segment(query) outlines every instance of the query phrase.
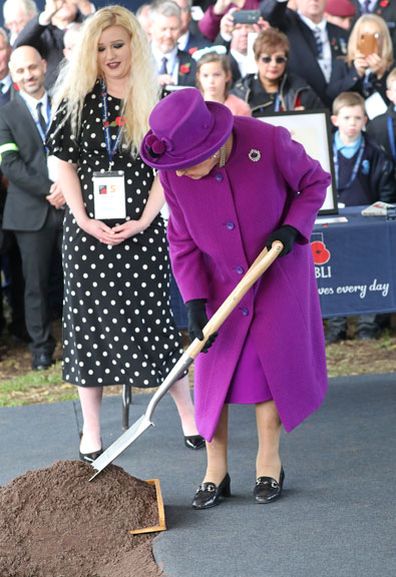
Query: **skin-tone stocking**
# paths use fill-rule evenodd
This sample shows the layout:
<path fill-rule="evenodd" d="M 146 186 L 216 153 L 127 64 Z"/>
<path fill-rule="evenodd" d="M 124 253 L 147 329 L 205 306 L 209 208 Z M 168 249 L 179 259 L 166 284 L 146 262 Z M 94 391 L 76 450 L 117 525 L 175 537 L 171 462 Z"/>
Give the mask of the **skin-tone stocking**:
<path fill-rule="evenodd" d="M 256 476 L 267 476 L 279 481 L 281 466 L 279 451 L 281 428 L 281 423 L 278 412 L 273 401 L 269 401 L 264 403 L 260 403 L 256 405 L 256 417 L 258 436 L 258 450 L 256 462 Z"/>
<path fill-rule="evenodd" d="M 169 391 L 176 405 L 179 415 L 184 436 L 190 436 L 197 435 L 198 433 L 195 422 L 194 407 L 191 396 L 188 379 L 187 375 L 174 384 Z"/>
<path fill-rule="evenodd" d="M 100 412 L 103 389 L 102 387 L 77 387 L 82 411 L 84 424 L 83 427 L 83 436 L 80 445 L 80 451 L 83 453 L 91 453 L 101 449 L 100 420 Z"/>
<path fill-rule="evenodd" d="M 214 436 L 211 442 L 206 442 L 207 460 L 207 467 L 204 482 L 212 482 L 219 485 L 224 478 L 228 470 L 227 450 L 228 440 L 228 405 L 225 405 L 222 410 L 217 428 Z"/>
<path fill-rule="evenodd" d="M 83 428 L 83 436 L 80 445 L 80 451 L 83 453 L 90 453 L 101 449 L 100 417 L 100 413 L 103 389 L 102 387 L 77 387 L 81 405 L 84 423 Z M 187 376 L 176 382 L 169 391 L 176 405 L 179 414 L 184 435 L 191 436 L 198 434 L 195 423 L 194 410 L 194 406 L 192 400 Z"/>

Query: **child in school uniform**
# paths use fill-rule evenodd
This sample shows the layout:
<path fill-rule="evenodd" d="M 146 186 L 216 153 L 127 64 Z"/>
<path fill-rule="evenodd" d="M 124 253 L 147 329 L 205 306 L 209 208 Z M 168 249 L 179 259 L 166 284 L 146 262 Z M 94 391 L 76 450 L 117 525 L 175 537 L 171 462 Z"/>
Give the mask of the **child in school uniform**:
<path fill-rule="evenodd" d="M 386 202 L 396 202 L 396 184 L 394 176 L 394 164 L 391 158 L 376 142 L 368 137 L 364 131 L 367 120 L 365 109 L 364 99 L 359 93 L 351 92 L 343 92 L 333 101 L 333 114 L 331 118 L 333 124 L 337 129 L 333 137 L 333 151 L 337 193 L 339 202 L 347 206 L 368 205 L 380 200 Z M 357 316 L 356 327 L 356 338 L 364 340 L 378 337 L 380 329 L 379 317 L 373 313 Z M 337 317 L 329 319 L 326 323 L 326 341 L 329 344 L 346 338 L 347 322 L 346 317 Z"/>

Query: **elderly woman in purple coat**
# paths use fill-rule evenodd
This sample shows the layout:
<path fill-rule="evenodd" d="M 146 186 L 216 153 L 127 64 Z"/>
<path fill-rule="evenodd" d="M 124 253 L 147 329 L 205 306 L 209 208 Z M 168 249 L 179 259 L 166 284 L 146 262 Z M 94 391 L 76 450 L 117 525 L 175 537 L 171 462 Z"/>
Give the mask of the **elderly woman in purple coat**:
<path fill-rule="evenodd" d="M 204 101 L 198 90 L 190 88 L 170 94 L 154 108 L 149 119 L 151 129 L 143 140 L 141 155 L 148 164 L 158 169 L 170 211 L 168 234 L 173 270 L 188 311 L 190 337 L 203 339 L 202 327 L 235 286 L 263 248 L 278 239 L 284 246 L 281 256 L 246 295 L 222 326 L 208 353 L 197 358 L 195 369 L 195 395 L 196 419 L 199 432 L 206 440 L 207 466 L 205 476 L 194 497 L 192 505 L 196 509 L 212 508 L 231 494 L 227 458 L 227 417 L 229 403 L 255 404 L 258 444 L 254 498 L 257 503 L 268 504 L 281 496 L 284 476 L 279 450 L 281 427 L 290 432 L 322 404 L 327 386 L 327 380 L 322 322 L 309 240 L 317 212 L 323 203 L 330 176 L 290 136 L 288 131 L 248 117 L 233 117 L 230 111 L 219 103 Z"/>

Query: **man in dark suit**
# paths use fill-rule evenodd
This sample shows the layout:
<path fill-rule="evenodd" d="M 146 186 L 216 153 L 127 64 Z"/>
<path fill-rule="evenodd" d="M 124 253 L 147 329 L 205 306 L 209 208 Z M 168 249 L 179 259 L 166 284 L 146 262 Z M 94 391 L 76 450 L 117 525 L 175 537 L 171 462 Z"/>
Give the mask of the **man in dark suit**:
<path fill-rule="evenodd" d="M 43 58 L 47 61 L 46 86 L 47 89 L 51 88 L 56 80 L 60 63 L 64 58 L 63 50 L 64 48 L 63 37 L 67 28 L 74 22 L 79 22 L 95 11 L 93 4 L 87 0 L 46 0 L 44 11 L 30 20 L 18 35 L 14 44 L 15 48 L 20 46 L 27 45 L 32 46 L 38 50 Z"/>
<path fill-rule="evenodd" d="M 347 32 L 339 27 L 329 23 L 324 18 L 326 0 L 296 0 L 297 12 L 287 8 L 287 0 L 262 0 L 260 5 L 262 16 L 273 26 L 284 32 L 288 37 L 290 44 L 288 67 L 290 71 L 304 79 L 328 107 L 332 105 L 332 100 L 327 91 L 328 85 L 344 76 L 344 64 L 342 59 L 347 49 Z"/>
<path fill-rule="evenodd" d="M 22 273 L 21 260 L 18 247 L 14 235 L 9 231 L 4 231 L 2 227 L 2 220 L 7 191 L 7 180 L 0 170 L 0 265 L 6 284 L 6 289 L 2 287 L 0 282 L 0 334 L 4 331 L 6 324 L 3 308 L 3 294 L 6 294 L 11 311 L 11 318 L 8 328 L 9 333 L 16 337 L 25 341 L 30 340 L 25 328 L 24 311 L 24 285 Z M 9 62 L 11 54 L 9 39 L 5 30 L 0 27 L 0 108 L 8 103 L 16 94 L 9 69 Z"/>
<path fill-rule="evenodd" d="M 167 0 L 154 5 L 151 11 L 152 24 L 151 29 L 151 44 L 153 55 L 157 64 L 159 84 L 163 87 L 175 85 L 180 86 L 195 86 L 195 80 L 196 64 L 192 57 L 186 52 L 178 49 L 177 42 L 180 35 L 181 23 L 181 11 L 178 5 L 171 0 Z"/>
<path fill-rule="evenodd" d="M 1 169 L 9 181 L 8 192 L 4 208 L 3 225 L 4 229 L 14 231 L 21 255 L 25 285 L 25 305 L 26 325 L 31 340 L 32 368 L 38 370 L 47 368 L 51 365 L 55 344 L 51 331 L 51 321 L 48 294 L 50 275 L 54 251 L 60 249 L 60 243 L 64 200 L 60 187 L 49 178 L 47 164 L 47 157 L 44 145 L 45 132 L 50 120 L 50 103 L 44 87 L 46 64 L 36 49 L 28 46 L 22 46 L 13 51 L 10 61 L 10 68 L 13 80 L 18 84 L 20 90 L 14 99 L 0 109 L 0 139 Z"/>
<path fill-rule="evenodd" d="M 192 20 L 192 0 L 175 0 L 176 4 L 180 7 L 181 13 L 181 24 L 180 35 L 178 39 L 178 48 L 192 55 L 197 50 L 211 45 L 211 42 L 200 33 L 196 22 Z"/>

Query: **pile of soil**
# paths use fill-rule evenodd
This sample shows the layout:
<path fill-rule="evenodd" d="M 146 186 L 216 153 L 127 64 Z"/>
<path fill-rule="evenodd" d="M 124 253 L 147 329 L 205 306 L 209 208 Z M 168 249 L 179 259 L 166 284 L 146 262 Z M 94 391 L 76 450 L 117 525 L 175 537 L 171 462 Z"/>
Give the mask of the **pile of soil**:
<path fill-rule="evenodd" d="M 94 481 L 88 482 L 94 471 L 91 466 L 78 461 L 58 461 L 48 468 L 29 472 L 17 478 L 0 490 L 0 577 L 158 577 L 163 574 L 154 561 L 152 554 L 152 540 L 156 534 L 130 535 L 129 530 L 158 525 L 158 509 L 155 487 L 133 477 L 117 466 L 108 466 Z"/>

